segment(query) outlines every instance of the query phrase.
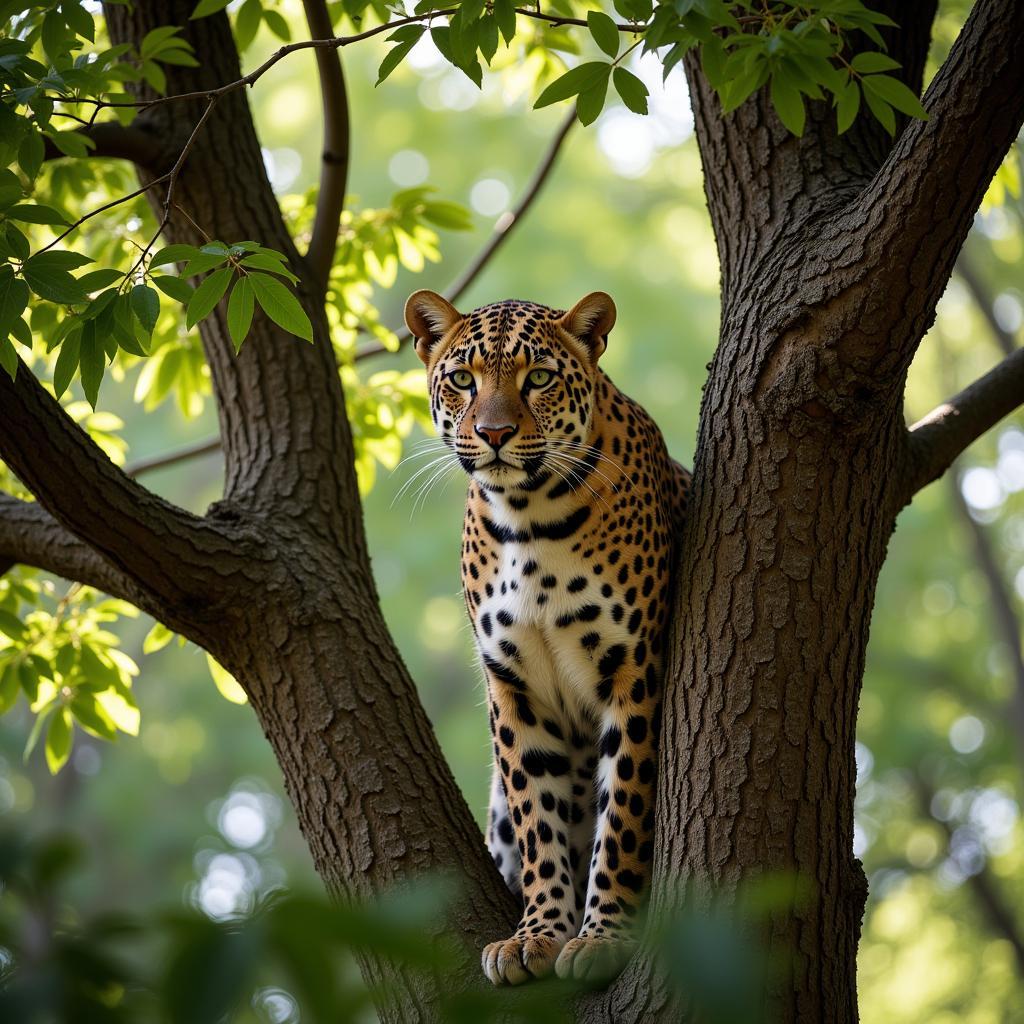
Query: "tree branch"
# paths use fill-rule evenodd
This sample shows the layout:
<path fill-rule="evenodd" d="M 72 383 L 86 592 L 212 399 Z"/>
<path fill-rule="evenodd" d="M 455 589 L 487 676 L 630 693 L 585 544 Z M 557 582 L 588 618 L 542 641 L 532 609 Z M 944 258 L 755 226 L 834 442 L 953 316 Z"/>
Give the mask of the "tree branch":
<path fill-rule="evenodd" d="M 91 548 L 65 529 L 37 503 L 22 501 L 10 495 L 0 493 L 0 570 L 6 571 L 12 564 L 25 564 L 53 573 L 71 581 L 87 584 L 114 596 L 139 604 L 146 602 L 146 595 L 131 578 L 118 570 Z"/>
<path fill-rule="evenodd" d="M 319 48 L 315 50 L 323 109 L 323 146 L 319 190 L 311 238 L 305 257 L 321 292 L 325 291 L 336 247 L 338 232 L 346 194 L 350 154 L 350 113 L 340 51 Z M 302 0 L 312 39 L 330 39 L 334 33 L 325 0 Z"/>
<path fill-rule="evenodd" d="M 1024 935 L 1018 926 L 1016 917 L 1004 897 L 986 864 L 975 873 L 968 876 L 966 883 L 974 897 L 983 916 L 994 933 L 1008 942 L 1013 950 L 1019 974 L 1024 975 Z M 919 775 L 914 775 L 914 782 L 922 812 L 928 820 L 933 821 L 943 830 L 947 841 L 947 849 L 951 845 L 954 835 L 954 830 L 947 821 L 936 818 L 931 810 L 935 795 L 934 789 Z"/>
<path fill-rule="evenodd" d="M 129 579 L 138 590 L 149 591 L 168 604 L 210 602 L 216 595 L 209 590 L 219 576 L 209 570 L 214 558 L 226 574 L 246 558 L 242 551 L 209 521 L 196 518 L 146 490 L 123 473 L 57 403 L 24 364 L 19 364 L 15 381 L 0 373 L 0 455 L 60 526 L 87 544 L 122 577 Z"/>
<path fill-rule="evenodd" d="M 904 501 L 909 502 L 916 492 L 942 475 L 959 455 L 975 440 L 1024 402 L 1024 349 L 1019 349 L 947 402 L 938 407 L 911 428 L 909 434 L 909 472 Z"/>
<path fill-rule="evenodd" d="M 1015 0 L 978 0 L 946 59 L 922 99 L 930 119 L 909 122 L 870 185 L 847 211 L 836 219 L 822 244 L 833 247 L 840 238 L 845 252 L 862 245 L 872 255 L 875 272 L 871 285 L 896 302 L 902 290 L 914 295 L 911 305 L 928 318 L 948 279 L 982 197 L 1024 121 L 1024 62 L 1020 59 L 1019 42 L 1024 36 L 1024 5 Z M 915 330 L 904 332 L 903 347 L 909 358 L 924 332 Z M 891 331 L 877 334 L 877 345 L 891 346 Z"/>
<path fill-rule="evenodd" d="M 513 229 L 523 218 L 538 197 L 553 170 L 562 146 L 576 120 L 576 111 L 574 106 L 551 140 L 525 190 L 513 209 L 503 214 L 496 222 L 491 237 L 478 254 L 445 292 L 445 297 L 454 304 L 477 278 L 507 239 Z M 354 356 L 356 360 L 391 351 L 378 342 L 361 347 Z M 397 334 L 399 348 L 412 338 L 406 329 Z"/>
<path fill-rule="evenodd" d="M 134 478 L 144 474 L 165 468 L 219 451 L 221 446 L 219 437 L 214 437 L 148 458 L 136 461 L 125 468 L 125 475 Z"/>
<path fill-rule="evenodd" d="M 1024 652 L 1022 648 L 1021 622 L 1016 612 L 1010 591 L 994 553 L 986 528 L 972 516 L 955 473 L 949 476 L 950 496 L 956 512 L 972 539 L 976 563 L 988 585 L 990 602 L 994 620 L 993 629 L 1007 647 L 1015 686 L 1009 702 L 1009 717 L 1021 758 L 1021 764 L 1024 765 Z"/>
<path fill-rule="evenodd" d="M 966 251 L 961 251 L 956 264 L 955 273 L 962 281 L 971 295 L 978 309 L 985 319 L 999 348 L 1005 356 L 1011 355 L 1016 347 L 1014 335 L 1002 327 L 994 313 L 992 298 L 977 269 Z"/>
<path fill-rule="evenodd" d="M 146 131 L 132 125 L 125 126 L 116 121 L 110 121 L 90 125 L 79 130 L 79 134 L 91 139 L 94 145 L 86 158 L 117 158 L 129 160 L 142 167 L 154 168 L 160 160 L 161 148 L 155 139 Z M 60 159 L 66 157 L 48 137 L 45 141 L 44 160 Z"/>

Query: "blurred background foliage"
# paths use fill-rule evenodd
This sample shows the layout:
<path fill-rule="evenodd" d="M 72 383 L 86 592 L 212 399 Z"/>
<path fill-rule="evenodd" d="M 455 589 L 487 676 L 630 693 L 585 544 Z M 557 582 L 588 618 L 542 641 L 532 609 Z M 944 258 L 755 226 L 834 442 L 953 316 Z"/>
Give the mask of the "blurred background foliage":
<path fill-rule="evenodd" d="M 862 1019 L 869 1024 L 983 1024 L 1024 1019 L 1024 823 L 1024 728 L 1020 624 L 1024 611 L 1024 420 L 1019 413 L 970 449 L 955 478 L 928 487 L 902 515 L 879 586 L 859 723 L 856 847 L 871 883 L 858 971 Z M 373 87 L 387 45 L 379 38 L 343 51 L 353 116 L 353 160 L 343 253 L 332 279 L 336 338 L 358 437 L 367 527 L 382 604 L 457 778 L 481 821 L 486 807 L 488 740 L 457 570 L 464 481 L 454 474 L 414 507 L 415 486 L 395 500 L 420 461 L 399 465 L 405 439 L 422 437 L 425 413 L 420 365 L 409 350 L 350 361 L 363 337 L 392 346 L 404 298 L 414 287 L 444 288 L 473 257 L 530 177 L 564 112 L 529 109 L 546 51 L 475 86 L 422 40 L 380 88 Z M 96 686 L 83 715 L 109 743 L 75 727 L 73 746 L 23 755 L 35 719 L 22 698 L 0 720 L 0 815 L 23 838 L 71 832 L 84 850 L 81 866 L 66 874 L 45 912 L 84 925 L 116 912 L 178 905 L 183 909 L 161 939 L 181 951 L 184 934 L 215 946 L 229 932 L 280 888 L 317 892 L 318 882 L 284 794 L 273 755 L 249 709 L 232 702 L 230 679 L 213 684 L 204 654 L 88 590 L 18 569 L 0 581 L 0 611 L 37 632 L 46 658 L 56 658 L 69 631 L 80 637 Z M 684 79 L 677 67 L 663 85 L 657 60 L 629 58 L 629 66 L 650 88 L 650 117 L 636 117 L 612 99 L 595 124 L 569 133 L 558 166 L 533 209 L 459 304 L 464 309 L 509 296 L 565 308 L 592 289 L 608 290 L 620 316 L 602 365 L 622 388 L 650 409 L 678 459 L 692 464 L 702 381 L 717 338 L 718 269 Z M 965 251 L 965 276 L 954 277 L 910 376 L 907 408 L 920 415 L 985 370 L 1022 335 L 1024 235 L 1017 154 L 1013 153 L 990 192 Z M 196 331 L 158 327 L 159 360 L 116 362 L 93 414 L 76 381 L 65 400 L 118 461 L 144 459 L 216 434 L 216 420 Z M 297 231 L 307 226 L 320 148 L 319 102 L 313 54 L 296 52 L 250 91 L 270 179 Z M 148 474 L 146 484 L 197 513 L 219 497 L 221 468 L 215 452 Z M 267 57 L 283 35 L 306 32 L 296 2 L 264 3 L 256 27 L 248 0 L 246 70 Z M 286 965 L 258 983 L 247 1016 L 277 1024 L 300 1019 Z M 39 849 L 27 862 L 10 843 L 4 853 L 6 914 L 29 913 L 24 864 L 47 864 Z M 127 171 L 95 160 L 86 205 L 126 187 Z M 962 23 L 966 2 L 942 2 L 933 57 L 941 60 Z M 43 171 L 58 196 L 67 171 L 57 162 Z M 993 601 L 993 563 L 1005 599 L 1001 616 Z M 49 770 L 62 752 L 68 766 L 54 777 Z M 989 571 L 978 557 L 979 536 L 990 555 Z M 11 688 L 0 675 L 0 709 Z M 382 230 L 395 244 L 373 249 Z"/>

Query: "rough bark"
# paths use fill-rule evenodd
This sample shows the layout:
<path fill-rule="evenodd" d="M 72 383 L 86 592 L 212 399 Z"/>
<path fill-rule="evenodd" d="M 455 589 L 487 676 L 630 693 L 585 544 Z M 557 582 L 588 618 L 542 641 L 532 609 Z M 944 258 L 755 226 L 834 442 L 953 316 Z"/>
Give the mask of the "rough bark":
<path fill-rule="evenodd" d="M 773 915 L 763 935 L 770 952 L 791 956 L 764 996 L 777 1020 L 856 1020 L 855 957 L 866 886 L 852 851 L 855 719 L 875 585 L 896 516 L 916 486 L 994 419 L 947 417 L 939 432 L 907 434 L 901 403 L 906 368 L 923 336 L 985 183 L 1021 123 L 1024 67 L 1012 51 L 1024 27 L 1024 7 L 1009 0 L 979 0 L 949 62 L 928 92 L 932 121 L 905 124 L 895 144 L 866 118 L 839 138 L 825 109 L 813 108 L 804 138 L 789 137 L 761 94 L 724 119 L 692 60 L 688 72 L 723 280 L 721 337 L 703 396 L 690 519 L 680 545 L 676 636 L 670 659 L 660 760 L 654 911 L 672 914 L 697 879 L 728 897 L 747 879 L 782 869 L 812 882 L 808 898 Z M 343 398 L 315 278 L 286 231 L 267 179 L 244 90 L 218 98 L 177 182 L 167 237 L 173 241 L 257 239 L 286 253 L 305 282 L 298 290 L 315 329 L 313 346 L 290 337 L 261 316 L 237 358 L 228 338 L 223 308 L 202 327 L 220 414 L 226 473 L 225 498 L 199 519 L 167 505 L 109 466 L 27 374 L 0 386 L 0 450 L 52 515 L 12 508 L 13 529 L 0 530 L 0 561 L 52 547 L 49 568 L 100 578 L 207 648 L 242 682 L 279 761 L 298 819 L 328 889 L 345 898 L 369 897 L 426 872 L 455 871 L 464 885 L 447 921 L 466 938 L 468 950 L 452 978 L 413 977 L 399 965 L 367 959 L 364 970 L 395 993 L 387 1020 L 433 1020 L 442 994 L 481 983 L 475 952 L 513 924 L 514 909 L 451 775 L 380 612 L 366 548 Z M 241 76 L 225 14 L 191 21 L 194 0 L 148 1 L 106 8 L 113 42 L 133 40 L 161 24 L 181 25 L 202 59 L 197 69 L 167 67 L 170 91 L 198 93 L 195 102 L 152 106 L 133 127 L 163 147 L 139 173 L 149 181 L 174 163 L 214 89 Z M 639 955 L 614 985 L 578 1004 L 579 1020 L 624 1022 L 678 1019 L 686 1009 L 649 958 Z M 936 0 L 889 4 L 902 27 L 889 41 L 910 85 L 919 86 Z M 43 422 L 53 427 L 62 461 L 55 471 L 16 438 Z M 928 437 L 945 445 L 927 470 L 920 469 Z M 204 562 L 211 588 L 196 587 Z"/>

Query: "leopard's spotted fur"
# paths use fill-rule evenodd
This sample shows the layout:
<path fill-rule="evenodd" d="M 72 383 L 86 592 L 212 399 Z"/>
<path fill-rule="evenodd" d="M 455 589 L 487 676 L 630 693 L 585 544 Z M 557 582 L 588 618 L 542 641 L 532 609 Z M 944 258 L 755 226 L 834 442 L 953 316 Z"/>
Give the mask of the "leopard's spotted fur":
<path fill-rule="evenodd" d="M 406 318 L 428 372 L 432 415 L 439 434 L 470 475 L 462 554 L 462 585 L 486 678 L 495 763 L 487 840 L 507 884 L 522 895 L 525 909 L 515 934 L 483 951 L 483 968 L 493 983 L 515 983 L 556 970 L 562 976 L 591 977 L 618 969 L 630 949 L 629 924 L 639 908 L 652 858 L 656 750 L 660 725 L 660 689 L 673 542 L 685 512 L 690 475 L 668 457 L 660 431 L 645 411 L 619 391 L 597 365 L 616 314 L 609 296 L 592 293 L 566 313 L 528 302 L 502 301 L 461 316 L 442 296 L 418 291 L 407 303 Z"/>

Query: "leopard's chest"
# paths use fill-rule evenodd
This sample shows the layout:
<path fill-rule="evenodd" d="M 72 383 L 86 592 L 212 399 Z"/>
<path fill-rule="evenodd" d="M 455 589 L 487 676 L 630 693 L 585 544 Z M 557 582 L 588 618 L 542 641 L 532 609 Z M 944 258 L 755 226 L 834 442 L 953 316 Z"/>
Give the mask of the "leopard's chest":
<path fill-rule="evenodd" d="M 599 702 L 598 688 L 604 654 L 629 637 L 627 597 L 602 560 L 584 557 L 582 545 L 544 540 L 507 542 L 491 555 L 487 569 L 471 587 L 481 596 L 474 615 L 478 648 L 485 663 L 493 670 L 511 672 L 534 696 L 555 711 L 562 706 L 573 718 L 580 717 Z"/>

